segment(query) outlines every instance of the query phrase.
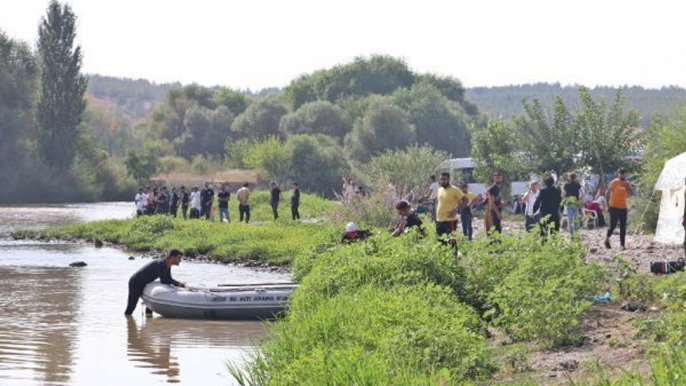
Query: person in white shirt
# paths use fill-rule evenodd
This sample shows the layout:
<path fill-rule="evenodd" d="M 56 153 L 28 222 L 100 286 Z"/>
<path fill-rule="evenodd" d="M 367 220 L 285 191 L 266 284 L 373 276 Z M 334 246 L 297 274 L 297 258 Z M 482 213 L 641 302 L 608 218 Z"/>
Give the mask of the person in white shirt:
<path fill-rule="evenodd" d="M 433 223 L 436 221 L 436 208 L 438 191 L 440 186 L 436 179 L 435 175 L 431 175 L 430 178 L 431 182 L 429 186 L 429 209 Z"/>
<path fill-rule="evenodd" d="M 540 217 L 540 209 L 534 212 L 534 205 L 540 193 L 538 183 L 537 181 L 532 181 L 528 190 L 525 192 L 520 201 L 521 203 L 525 204 L 525 226 L 527 231 L 531 231 L 534 226 L 539 223 Z"/>
<path fill-rule="evenodd" d="M 138 193 L 136 194 L 134 199 L 136 207 L 137 216 L 141 216 L 144 214 L 145 204 L 147 201 L 147 195 L 143 192 L 143 188 L 139 188 Z"/>
<path fill-rule="evenodd" d="M 191 193 L 190 198 L 191 202 L 190 217 L 192 219 L 200 219 L 201 203 L 201 195 L 198 187 L 194 186 Z"/>

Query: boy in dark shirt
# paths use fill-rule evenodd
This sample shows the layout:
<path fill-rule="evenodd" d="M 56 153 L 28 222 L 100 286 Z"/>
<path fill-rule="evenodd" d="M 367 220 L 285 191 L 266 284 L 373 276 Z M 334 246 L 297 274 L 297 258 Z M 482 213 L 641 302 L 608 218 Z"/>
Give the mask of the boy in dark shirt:
<path fill-rule="evenodd" d="M 396 205 L 396 209 L 398 213 L 401 218 L 392 234 L 393 237 L 397 237 L 404 233 L 405 230 L 413 227 L 417 227 L 419 234 L 423 237 L 425 236 L 425 232 L 423 228 L 422 221 L 419 217 L 415 212 L 411 211 L 411 207 L 409 203 L 404 200 L 400 200 Z"/>
<path fill-rule="evenodd" d="M 129 287 L 128 302 L 125 315 L 131 315 L 135 309 L 139 298 L 140 298 L 146 285 L 159 278 L 162 284 L 171 284 L 180 287 L 185 287 L 185 283 L 179 282 L 173 279 L 171 275 L 171 267 L 174 265 L 179 265 L 183 255 L 178 249 L 174 249 L 169 252 L 168 256 L 163 259 L 157 259 L 145 265 L 132 275 L 129 281 Z"/>

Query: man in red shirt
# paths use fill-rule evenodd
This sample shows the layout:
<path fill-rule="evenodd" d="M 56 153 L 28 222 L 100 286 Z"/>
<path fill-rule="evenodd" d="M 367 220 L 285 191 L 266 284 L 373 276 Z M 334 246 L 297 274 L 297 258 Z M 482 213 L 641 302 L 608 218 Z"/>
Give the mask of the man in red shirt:
<path fill-rule="evenodd" d="M 618 169 L 618 178 L 612 180 L 608 186 L 606 193 L 610 217 L 610 226 L 608 230 L 604 244 L 607 249 L 611 248 L 610 239 L 619 221 L 620 233 L 620 244 L 623 251 L 625 248 L 625 240 L 627 224 L 628 209 L 627 198 L 634 193 L 630 183 L 626 180 L 627 172 L 625 168 Z"/>

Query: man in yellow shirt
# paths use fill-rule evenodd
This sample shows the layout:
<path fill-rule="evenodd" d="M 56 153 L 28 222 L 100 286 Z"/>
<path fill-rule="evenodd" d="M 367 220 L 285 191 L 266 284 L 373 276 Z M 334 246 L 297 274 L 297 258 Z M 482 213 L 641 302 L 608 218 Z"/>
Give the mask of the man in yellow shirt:
<path fill-rule="evenodd" d="M 245 222 L 248 223 L 250 218 L 250 209 L 249 200 L 250 192 L 248 183 L 245 183 L 237 192 L 237 198 L 239 202 L 239 222 L 242 222 L 245 215 Z"/>
<path fill-rule="evenodd" d="M 607 232 L 604 244 L 607 249 L 611 248 L 610 239 L 619 221 L 620 233 L 620 244 L 623 251 L 625 248 L 625 240 L 627 224 L 628 210 L 627 198 L 634 193 L 630 183 L 626 180 L 627 172 L 625 168 L 618 169 L 618 177 L 610 182 L 606 192 L 609 209 L 610 219 L 610 226 Z"/>
<path fill-rule="evenodd" d="M 438 237 L 446 234 L 450 234 L 457 230 L 457 220 L 458 212 L 468 204 L 468 198 L 460 189 L 452 185 L 450 181 L 450 174 L 444 171 L 440 176 L 439 181 L 440 187 L 437 194 L 436 233 Z"/>

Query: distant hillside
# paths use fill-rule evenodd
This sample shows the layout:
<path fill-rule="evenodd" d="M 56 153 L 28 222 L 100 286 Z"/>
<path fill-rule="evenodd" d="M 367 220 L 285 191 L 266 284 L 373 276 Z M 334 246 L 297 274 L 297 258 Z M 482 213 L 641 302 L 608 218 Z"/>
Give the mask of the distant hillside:
<path fill-rule="evenodd" d="M 538 98 L 546 106 L 550 106 L 556 95 L 561 95 L 566 105 L 572 109 L 579 105 L 577 86 L 567 86 L 563 87 L 559 84 L 539 83 L 515 86 L 489 87 L 479 87 L 467 89 L 466 98 L 476 104 L 481 112 L 485 112 L 493 116 L 501 116 L 507 119 L 522 113 L 521 99 L 526 99 Z M 678 105 L 686 103 L 686 89 L 678 87 L 664 87 L 660 89 L 648 89 L 634 86 L 624 88 L 623 92 L 626 99 L 626 107 L 635 108 L 641 113 L 642 118 L 641 127 L 647 127 L 654 112 L 668 112 Z M 591 90 L 591 95 L 596 99 L 604 99 L 607 103 L 611 103 L 616 94 L 618 87 L 596 87 Z"/>

